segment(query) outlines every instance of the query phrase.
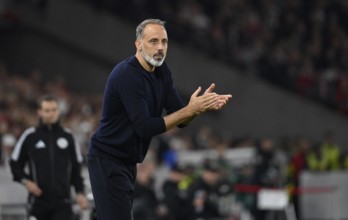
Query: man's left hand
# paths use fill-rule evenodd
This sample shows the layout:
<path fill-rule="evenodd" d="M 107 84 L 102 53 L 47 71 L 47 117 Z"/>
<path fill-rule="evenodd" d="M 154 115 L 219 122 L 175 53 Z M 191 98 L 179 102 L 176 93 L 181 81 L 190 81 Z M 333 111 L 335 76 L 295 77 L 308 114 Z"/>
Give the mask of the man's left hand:
<path fill-rule="evenodd" d="M 88 208 L 88 204 L 89 204 L 88 200 L 82 193 L 78 193 L 76 196 L 76 202 L 79 206 L 82 209 L 86 209 Z"/>

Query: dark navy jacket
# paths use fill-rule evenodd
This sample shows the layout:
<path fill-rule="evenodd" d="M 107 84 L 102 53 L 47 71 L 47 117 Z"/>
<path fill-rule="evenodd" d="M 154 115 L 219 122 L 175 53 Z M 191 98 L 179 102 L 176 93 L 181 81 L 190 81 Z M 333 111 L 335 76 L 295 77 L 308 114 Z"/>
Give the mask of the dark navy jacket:
<path fill-rule="evenodd" d="M 164 108 L 167 114 L 173 113 L 183 107 L 184 105 L 175 88 L 174 88 L 170 70 L 164 62 L 161 67 L 156 67 L 154 72 L 147 72 L 141 65 L 134 55 L 133 56 L 116 65 L 108 79 L 104 93 L 102 116 L 98 127 L 91 139 L 91 143 L 89 153 L 92 156 L 97 156 L 111 159 L 115 159 L 130 163 L 135 163 L 142 162 L 146 154 L 152 137 L 166 131 L 164 120 L 161 116 Z"/>

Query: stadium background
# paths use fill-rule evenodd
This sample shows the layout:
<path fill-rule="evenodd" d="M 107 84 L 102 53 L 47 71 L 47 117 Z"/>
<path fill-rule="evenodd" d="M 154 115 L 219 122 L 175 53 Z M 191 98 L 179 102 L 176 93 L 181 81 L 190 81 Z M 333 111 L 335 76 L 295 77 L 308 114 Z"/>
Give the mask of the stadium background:
<path fill-rule="evenodd" d="M 167 61 L 171 67 L 177 88 L 186 99 L 197 86 L 206 86 L 211 82 L 216 82 L 218 92 L 234 94 L 232 101 L 222 112 L 206 114 L 184 130 L 172 135 L 180 140 L 198 136 L 208 130 L 231 149 L 239 147 L 257 147 L 258 140 L 266 137 L 271 139 L 277 151 L 284 152 L 288 163 L 296 150 L 297 140 L 301 137 L 308 139 L 313 146 L 323 143 L 327 131 L 333 131 L 336 143 L 339 148 L 341 165 L 339 170 L 346 169 L 344 163 L 348 146 L 346 134 L 348 130 L 347 108 L 348 96 L 347 62 L 348 52 L 347 28 L 343 21 L 347 15 L 347 3 L 342 1 L 181 1 L 164 3 L 160 1 L 69 1 L 65 0 L 9 1 L 3 0 L 0 6 L 1 115 L 2 159 L 5 168 L 8 152 L 21 131 L 27 126 L 35 124 L 35 114 L 32 101 L 43 92 L 52 92 L 62 97 L 62 108 L 65 118 L 64 123 L 75 130 L 85 153 L 87 147 L 88 135 L 92 132 L 98 117 L 105 80 L 113 66 L 120 60 L 135 53 L 134 44 L 135 27 L 138 22 L 149 17 L 157 17 L 166 20 L 170 42 Z M 182 146 L 169 146 L 175 152 L 185 153 L 191 150 L 214 150 L 214 146 L 201 146 L 187 143 Z M 314 50 L 310 45 L 319 37 L 319 46 L 313 43 Z"/>

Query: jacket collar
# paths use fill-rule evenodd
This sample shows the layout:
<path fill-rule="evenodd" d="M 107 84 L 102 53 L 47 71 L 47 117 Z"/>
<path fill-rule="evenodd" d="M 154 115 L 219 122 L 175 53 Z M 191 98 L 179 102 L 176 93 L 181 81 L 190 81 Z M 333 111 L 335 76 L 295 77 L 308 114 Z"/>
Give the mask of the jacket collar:
<path fill-rule="evenodd" d="M 59 128 L 60 128 L 60 122 L 58 121 L 55 123 L 51 125 L 50 126 L 43 123 L 41 119 L 39 121 L 38 128 L 39 128 L 45 131 L 56 130 Z"/>

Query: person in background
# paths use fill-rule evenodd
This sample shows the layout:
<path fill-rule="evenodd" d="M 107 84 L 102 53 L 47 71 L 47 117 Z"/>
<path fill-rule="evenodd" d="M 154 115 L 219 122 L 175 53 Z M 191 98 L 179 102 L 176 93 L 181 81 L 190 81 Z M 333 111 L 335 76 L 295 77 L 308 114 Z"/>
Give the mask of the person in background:
<path fill-rule="evenodd" d="M 257 186 L 262 188 L 273 187 L 280 187 L 280 172 L 279 167 L 275 158 L 274 142 L 272 138 L 265 136 L 266 137 L 261 137 L 258 143 L 254 167 L 253 178 L 253 183 Z M 271 211 L 267 210 L 263 210 L 259 208 L 257 203 L 257 199 L 254 199 L 254 202 L 252 210 L 253 215 L 256 219 L 261 220 L 266 220 L 268 215 Z"/>
<path fill-rule="evenodd" d="M 321 145 L 321 149 L 324 162 L 325 166 L 327 166 L 323 169 L 328 170 L 339 170 L 340 168 L 340 147 L 336 144 L 334 136 L 334 132 L 330 131 L 327 131 L 324 137 L 324 140 L 322 144 Z"/>
<path fill-rule="evenodd" d="M 163 202 L 166 206 L 168 210 L 168 214 L 171 220 L 188 220 L 192 219 L 192 213 L 193 207 L 188 198 L 187 188 L 180 185 L 185 183 L 187 176 L 186 171 L 186 167 L 177 163 L 171 167 L 169 175 L 162 185 L 163 198 Z"/>
<path fill-rule="evenodd" d="M 203 219 L 218 218 L 222 217 L 220 211 L 219 212 L 218 200 L 220 192 L 219 191 L 220 185 L 219 185 L 221 178 L 221 168 L 217 162 L 210 160 L 206 160 L 203 164 L 203 169 L 201 174 L 191 185 L 188 190 L 189 198 L 192 204 L 193 208 L 193 219 L 198 219 L 202 218 Z"/>
<path fill-rule="evenodd" d="M 35 127 L 27 128 L 17 142 L 10 158 L 10 166 L 13 176 L 14 181 L 22 183 L 29 193 L 29 218 L 39 220 L 72 220 L 73 218 L 71 195 L 71 185 L 75 187 L 76 202 L 82 210 L 88 207 L 88 201 L 84 194 L 84 187 L 83 178 L 81 174 L 81 164 L 83 159 L 80 150 L 79 146 L 70 130 L 62 127 L 59 122 L 60 115 L 58 105 L 58 100 L 55 96 L 49 95 L 44 95 L 39 99 L 37 112 L 39 117 L 39 124 Z M 29 166 L 29 172 L 26 171 L 26 166 Z"/>
<path fill-rule="evenodd" d="M 294 204 L 296 215 L 299 220 L 300 217 L 300 196 L 296 192 L 300 186 L 300 176 L 302 172 L 308 168 L 307 159 L 311 149 L 311 144 L 310 140 L 304 137 L 300 137 L 297 141 L 295 147 L 295 151 L 291 157 L 288 167 L 288 186 L 291 190 L 291 194 L 290 195 L 292 200 Z"/>
<path fill-rule="evenodd" d="M 341 157 L 341 164 L 342 164 L 341 166 L 343 170 L 348 170 L 348 153 L 347 151 L 343 153 Z"/>
<path fill-rule="evenodd" d="M 162 208 L 162 207 L 158 199 L 154 189 L 154 173 L 156 169 L 156 163 L 151 159 L 147 159 L 142 163 L 137 165 L 138 174 L 136 178 L 136 182 L 134 192 L 133 215 L 133 220 L 158 220 L 162 219 L 166 214 L 166 210 Z"/>

